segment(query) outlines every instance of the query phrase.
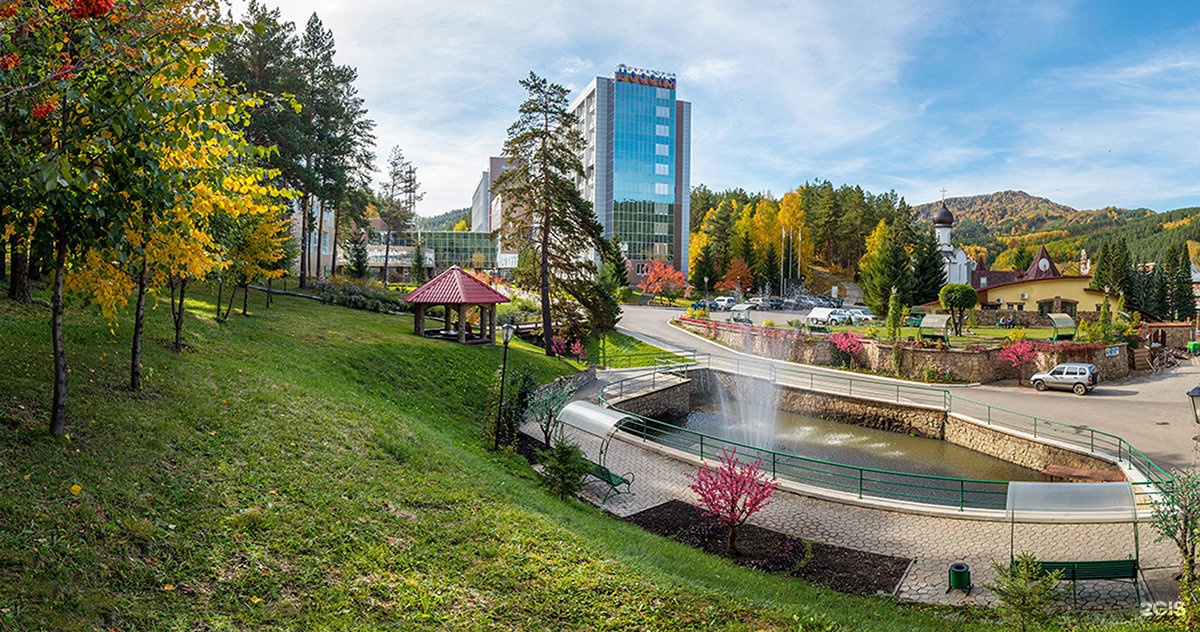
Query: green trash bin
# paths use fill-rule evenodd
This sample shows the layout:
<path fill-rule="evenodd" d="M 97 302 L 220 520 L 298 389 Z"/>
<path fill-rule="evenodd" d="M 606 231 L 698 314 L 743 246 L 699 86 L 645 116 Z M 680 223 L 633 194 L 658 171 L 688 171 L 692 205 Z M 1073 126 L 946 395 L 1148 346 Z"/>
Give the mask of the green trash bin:
<path fill-rule="evenodd" d="M 955 589 L 963 590 L 968 596 L 973 587 L 971 583 L 969 565 L 961 562 L 950 564 L 949 571 L 948 586 L 947 593 Z"/>
<path fill-rule="evenodd" d="M 1194 341 L 1188 341 L 1187 344 L 1187 350 L 1189 354 L 1195 354 L 1200 353 L 1200 342 Z"/>

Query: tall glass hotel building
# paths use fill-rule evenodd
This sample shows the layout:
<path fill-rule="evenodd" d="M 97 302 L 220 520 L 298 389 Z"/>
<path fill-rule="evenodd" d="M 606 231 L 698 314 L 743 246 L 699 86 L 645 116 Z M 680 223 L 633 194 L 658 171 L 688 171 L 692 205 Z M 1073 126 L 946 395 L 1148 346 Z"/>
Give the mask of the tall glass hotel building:
<path fill-rule="evenodd" d="M 631 279 L 644 275 L 651 260 L 661 260 L 686 273 L 688 260 L 688 231 L 690 191 L 690 131 L 691 103 L 676 99 L 676 77 L 672 74 L 619 65 L 611 77 L 596 77 L 569 108 L 577 116 L 586 144 L 583 157 L 585 176 L 577 180 L 577 186 L 592 203 L 607 236 L 618 238 L 629 262 Z"/>

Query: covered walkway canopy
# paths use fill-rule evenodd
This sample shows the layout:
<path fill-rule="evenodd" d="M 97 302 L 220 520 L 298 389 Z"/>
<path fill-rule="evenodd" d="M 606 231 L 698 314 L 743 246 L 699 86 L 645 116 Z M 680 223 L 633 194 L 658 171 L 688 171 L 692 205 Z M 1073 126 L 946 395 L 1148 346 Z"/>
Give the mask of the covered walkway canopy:
<path fill-rule="evenodd" d="M 458 267 L 453 266 L 406 295 L 403 299 L 414 307 L 414 331 L 417 335 L 453 338 L 462 343 L 494 344 L 496 328 L 496 304 L 509 302 L 509 298 Z M 426 309 L 433 305 L 444 305 L 444 328 L 426 333 L 425 326 Z M 479 307 L 479 335 L 470 333 L 466 317 L 468 307 Z"/>
<path fill-rule="evenodd" d="M 603 407 L 583 401 L 574 401 L 563 408 L 556 418 L 559 423 L 583 433 L 599 438 L 600 442 L 599 452 L 596 456 L 595 462 L 603 466 L 605 457 L 610 441 L 623 422 L 635 420 L 631 416 L 613 409 Z"/>

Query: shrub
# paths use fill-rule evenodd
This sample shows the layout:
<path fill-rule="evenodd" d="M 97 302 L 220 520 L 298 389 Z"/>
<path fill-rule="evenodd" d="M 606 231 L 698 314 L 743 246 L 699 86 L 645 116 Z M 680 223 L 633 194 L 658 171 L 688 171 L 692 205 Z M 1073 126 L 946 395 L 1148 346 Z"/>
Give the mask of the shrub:
<path fill-rule="evenodd" d="M 771 319 L 765 319 L 762 324 L 763 327 L 776 327 L 775 322 Z"/>
<path fill-rule="evenodd" d="M 560 434 L 553 442 L 552 446 L 544 455 L 543 461 L 544 467 L 542 476 L 545 483 L 557 497 L 564 498 L 577 494 L 582 489 L 584 478 L 592 469 L 581 448 L 576 444 L 569 441 Z"/>
<path fill-rule="evenodd" d="M 1058 586 L 1064 572 L 1060 570 L 1042 576 L 1040 561 L 1031 553 L 1021 553 L 1009 564 L 991 563 L 998 576 L 996 582 L 983 584 L 999 601 L 996 610 L 1000 616 L 1022 631 L 1043 625 L 1050 617 L 1048 607 L 1065 593 Z"/>
<path fill-rule="evenodd" d="M 363 280 L 354 280 L 342 277 L 333 277 L 326 281 L 313 281 L 308 284 L 308 290 L 323 302 L 362 310 L 378 312 L 392 312 L 409 311 L 409 306 L 396 293 L 386 289 L 379 282 Z"/>

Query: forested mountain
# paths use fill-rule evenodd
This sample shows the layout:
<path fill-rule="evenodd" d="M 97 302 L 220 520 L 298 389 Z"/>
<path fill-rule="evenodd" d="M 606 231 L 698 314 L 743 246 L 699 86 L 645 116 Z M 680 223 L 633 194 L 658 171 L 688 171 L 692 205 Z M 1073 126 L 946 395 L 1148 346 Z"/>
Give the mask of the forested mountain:
<path fill-rule="evenodd" d="M 947 199 L 945 204 L 955 215 L 954 239 L 958 244 L 988 247 L 993 253 L 996 245 L 1009 242 L 1005 237 L 1044 235 L 1042 239 L 1049 240 L 1083 236 L 1121 226 L 1133 220 L 1155 215 L 1148 209 L 1129 210 L 1112 207 L 1095 210 L 1079 210 L 1019 191 L 1005 191 L 991 194 Z M 920 218 L 929 219 L 942 203 L 934 202 L 914 207 Z"/>
<path fill-rule="evenodd" d="M 448 211 L 442 214 L 430 217 L 417 217 L 415 221 L 417 228 L 428 231 L 448 231 L 453 230 L 454 226 L 460 221 L 465 219 L 469 225 L 471 223 L 470 208 L 462 208 Z"/>
<path fill-rule="evenodd" d="M 1200 242 L 1200 207 L 1189 207 L 1159 214 L 1152 214 L 1129 222 L 1118 228 L 1100 233 L 1090 234 L 1081 244 L 1090 252 L 1099 252 L 1100 245 L 1105 240 L 1114 241 L 1124 238 L 1131 257 L 1135 262 L 1145 262 L 1156 261 L 1169 246 L 1189 242 Z"/>

